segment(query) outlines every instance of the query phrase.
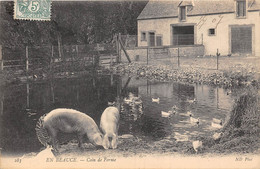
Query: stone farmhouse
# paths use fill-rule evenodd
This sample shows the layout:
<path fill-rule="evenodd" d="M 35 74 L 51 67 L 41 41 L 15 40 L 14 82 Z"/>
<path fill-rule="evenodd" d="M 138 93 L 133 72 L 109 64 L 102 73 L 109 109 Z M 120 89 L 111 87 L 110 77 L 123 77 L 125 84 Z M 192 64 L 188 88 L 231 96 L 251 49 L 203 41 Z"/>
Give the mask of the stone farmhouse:
<path fill-rule="evenodd" d="M 149 47 L 150 49 L 167 48 L 169 55 L 176 56 L 176 47 L 178 47 L 182 55 L 216 55 L 217 49 L 221 55 L 249 55 L 260 56 L 260 0 L 204 0 L 182 1 L 170 0 L 172 1 L 158 1 L 150 0 L 145 7 L 137 19 L 138 27 L 138 46 L 135 53 L 143 53 L 142 48 Z M 129 51 L 131 56 L 134 51 Z"/>

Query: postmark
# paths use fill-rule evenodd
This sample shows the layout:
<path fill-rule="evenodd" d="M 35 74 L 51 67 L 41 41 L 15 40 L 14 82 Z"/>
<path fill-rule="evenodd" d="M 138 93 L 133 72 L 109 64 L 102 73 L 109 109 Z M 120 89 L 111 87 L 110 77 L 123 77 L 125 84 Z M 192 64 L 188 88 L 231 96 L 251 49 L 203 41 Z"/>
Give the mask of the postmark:
<path fill-rule="evenodd" d="M 46 21 L 50 21 L 51 17 L 51 0 L 15 0 L 14 11 L 14 19 L 31 20 Z"/>

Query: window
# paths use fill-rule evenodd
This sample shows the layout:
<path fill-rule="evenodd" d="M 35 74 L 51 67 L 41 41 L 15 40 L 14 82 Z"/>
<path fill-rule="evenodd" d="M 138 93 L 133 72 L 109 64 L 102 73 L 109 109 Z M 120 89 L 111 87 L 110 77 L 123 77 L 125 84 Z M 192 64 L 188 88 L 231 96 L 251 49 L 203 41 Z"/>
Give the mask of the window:
<path fill-rule="evenodd" d="M 236 1 L 237 8 L 236 9 L 236 16 L 242 18 L 244 18 L 246 15 L 246 1 L 244 0 L 240 0 Z"/>
<path fill-rule="evenodd" d="M 146 41 L 146 32 L 141 32 L 141 41 Z"/>
<path fill-rule="evenodd" d="M 149 46 L 153 46 L 151 47 L 155 46 L 155 32 L 149 32 Z"/>
<path fill-rule="evenodd" d="M 162 46 L 162 35 L 157 35 L 156 38 L 156 46 Z"/>
<path fill-rule="evenodd" d="M 180 14 L 179 15 L 180 21 L 186 21 L 186 6 L 180 6 Z"/>
<path fill-rule="evenodd" d="M 211 29 L 209 29 L 208 35 L 211 36 L 215 35 L 215 29 L 213 28 Z"/>

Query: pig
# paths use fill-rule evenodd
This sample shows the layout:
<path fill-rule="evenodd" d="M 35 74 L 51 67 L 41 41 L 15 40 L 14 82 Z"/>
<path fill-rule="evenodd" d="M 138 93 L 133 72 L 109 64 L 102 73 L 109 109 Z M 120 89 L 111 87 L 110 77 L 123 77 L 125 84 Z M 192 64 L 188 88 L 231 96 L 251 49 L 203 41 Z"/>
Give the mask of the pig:
<path fill-rule="evenodd" d="M 46 115 L 39 119 L 39 120 L 36 127 L 36 131 L 39 141 L 46 146 L 51 142 L 52 146 L 56 152 L 57 151 L 58 151 L 57 139 L 57 135 L 59 132 L 68 133 L 76 133 L 77 135 L 78 141 L 78 145 L 81 149 L 82 148 L 83 136 L 86 135 L 91 143 L 96 146 L 102 146 L 103 144 L 103 136 L 95 122 L 91 117 L 83 113 L 76 110 L 63 108 L 59 108 L 53 110 Z"/>
<path fill-rule="evenodd" d="M 102 114 L 101 117 L 100 123 L 100 127 L 104 135 L 102 144 L 105 150 L 110 148 L 115 149 L 117 148 L 118 137 L 119 119 L 119 111 L 117 107 L 109 106 L 111 107 L 106 108 Z"/>

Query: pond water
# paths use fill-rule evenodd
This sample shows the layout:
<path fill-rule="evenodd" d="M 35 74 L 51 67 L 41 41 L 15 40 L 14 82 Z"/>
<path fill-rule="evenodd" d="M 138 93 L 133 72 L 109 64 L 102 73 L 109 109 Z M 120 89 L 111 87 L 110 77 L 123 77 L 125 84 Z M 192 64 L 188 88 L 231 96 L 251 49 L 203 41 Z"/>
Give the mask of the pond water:
<path fill-rule="evenodd" d="M 197 136 L 211 136 L 215 128 L 211 127 L 212 118 L 216 118 L 225 120 L 233 105 L 234 99 L 231 95 L 227 95 L 226 89 L 203 85 L 190 85 L 173 82 L 152 82 L 145 79 L 140 79 L 133 77 L 122 77 L 114 75 L 93 76 L 84 76 L 77 78 L 70 78 L 56 79 L 41 81 L 34 81 L 10 85 L 2 87 L 0 92 L 1 96 L 0 114 L 1 124 L 0 131 L 2 154 L 10 155 L 15 154 L 20 154 L 39 151 L 42 146 L 36 137 L 35 128 L 36 123 L 40 116 L 56 108 L 72 108 L 84 112 L 90 116 L 99 124 L 101 114 L 108 105 L 108 102 L 114 102 L 116 97 L 120 96 L 122 103 L 121 107 L 119 135 L 127 134 L 131 134 L 149 142 L 157 141 L 166 138 L 173 138 L 179 141 L 186 141 Z M 161 111 L 169 112 L 173 106 L 177 106 L 176 113 L 168 117 L 162 117 Z M 190 122 L 188 111 L 192 113 L 195 118 L 199 118 L 199 125 Z M 138 98 L 137 102 L 126 103 L 129 98 Z M 160 98 L 159 102 L 153 102 L 151 98 Z M 190 102 L 195 98 L 196 102 Z"/>

